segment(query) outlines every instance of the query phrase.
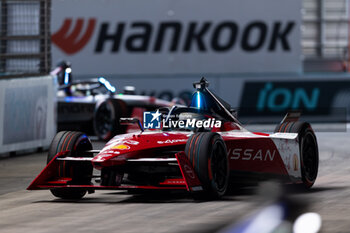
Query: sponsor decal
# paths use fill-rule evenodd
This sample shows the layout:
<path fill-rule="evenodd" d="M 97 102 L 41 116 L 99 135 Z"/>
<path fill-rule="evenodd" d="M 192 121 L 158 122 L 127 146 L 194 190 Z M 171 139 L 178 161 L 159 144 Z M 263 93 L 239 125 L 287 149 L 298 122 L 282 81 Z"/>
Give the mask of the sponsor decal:
<path fill-rule="evenodd" d="M 209 21 L 205 22 L 190 22 L 186 23 L 178 21 L 168 22 L 161 22 L 157 25 L 147 21 L 137 21 L 128 23 L 120 22 L 115 25 L 111 25 L 111 23 L 107 22 L 101 24 L 99 29 L 97 42 L 95 48 L 95 53 L 102 53 L 105 49 L 105 43 L 108 42 L 113 44 L 110 50 L 111 53 L 117 53 L 124 47 L 125 50 L 131 52 L 148 52 L 150 51 L 158 53 L 165 50 L 172 52 L 177 52 L 181 51 L 186 52 L 192 51 L 196 49 L 202 52 L 210 50 L 217 52 L 223 52 L 231 50 L 238 46 L 243 50 L 249 52 L 259 51 L 267 46 L 268 50 L 272 52 L 281 49 L 284 51 L 290 51 L 291 49 L 289 38 L 295 28 L 295 22 L 291 21 L 287 22 L 281 22 L 277 21 L 271 25 L 269 25 L 262 21 L 254 21 L 249 23 L 243 27 L 239 27 L 237 22 L 233 21 L 227 21 L 215 23 Z M 169 33 L 171 32 L 170 44 L 166 46 L 166 37 Z M 136 30 L 141 31 L 136 34 L 129 33 Z M 210 40 L 204 40 L 209 36 Z M 185 40 L 179 40 L 185 36 Z M 182 30 L 187 27 L 189 30 Z M 153 29 L 158 27 L 158 31 Z M 139 43 L 134 43 L 137 39 Z M 228 36 L 226 40 L 222 39 Z M 156 31 L 155 35 L 151 34 Z M 124 42 L 121 38 L 125 38 Z M 250 39 L 254 37 L 254 40 Z"/>
<path fill-rule="evenodd" d="M 130 140 L 124 140 L 123 142 L 130 145 L 137 145 L 140 143 L 138 141 Z"/>
<path fill-rule="evenodd" d="M 293 165 L 294 171 L 298 171 L 299 167 L 299 164 L 298 157 L 295 153 L 293 156 Z"/>
<path fill-rule="evenodd" d="M 245 97 L 249 96 L 249 98 L 242 98 L 240 105 L 244 110 L 239 114 L 247 114 L 251 115 L 260 114 L 274 114 L 286 111 L 292 109 L 302 109 L 309 113 L 315 111 L 320 106 L 321 88 L 316 86 L 316 82 L 302 82 L 304 83 L 296 82 L 247 82 L 244 87 L 243 94 Z"/>
<path fill-rule="evenodd" d="M 87 20 L 82 19 L 83 18 L 78 18 L 74 23 L 74 28 L 72 28 L 73 22 L 73 18 L 66 18 L 58 31 L 51 35 L 51 39 L 54 44 L 68 55 L 71 55 L 76 53 L 83 49 L 87 44 L 91 38 L 93 34 L 95 28 L 96 22 L 96 18 L 91 18 Z M 83 32 L 83 28 L 86 30 Z M 86 26 L 86 21 L 88 22 Z"/>
<path fill-rule="evenodd" d="M 239 114 L 240 118 L 244 120 L 245 117 L 255 117 L 257 116 L 266 117 L 263 121 L 268 122 L 271 116 L 281 117 L 289 110 L 301 110 L 303 116 L 313 117 L 314 116 L 323 116 L 322 120 L 318 119 L 318 121 L 340 121 L 345 120 L 346 114 L 346 108 L 349 108 L 350 94 L 349 81 L 329 81 L 317 80 L 303 82 L 295 81 L 277 81 L 263 82 L 247 81 L 244 85 L 239 108 L 240 110 Z"/>
<path fill-rule="evenodd" d="M 183 180 L 164 180 L 166 181 L 162 184 L 185 184 L 185 181 Z"/>
<path fill-rule="evenodd" d="M 188 176 L 189 177 L 192 179 L 195 179 L 195 175 L 192 168 L 190 167 L 188 166 L 190 165 L 185 164 L 184 167 L 184 171 Z"/>
<path fill-rule="evenodd" d="M 125 144 L 134 145 L 138 145 L 139 143 L 138 141 L 130 140 L 123 140 L 123 138 L 121 137 L 116 137 L 110 141 L 106 144 L 106 146 L 110 146 L 116 144 Z M 107 149 L 109 148 L 105 147 L 104 150 L 107 148 Z M 123 145 L 126 146 L 128 145 Z M 114 147 L 113 149 L 115 149 Z"/>
<path fill-rule="evenodd" d="M 276 151 L 277 150 L 272 150 L 266 149 L 268 150 L 258 149 L 259 150 L 253 149 L 248 149 L 237 148 L 233 149 L 229 149 L 228 152 L 228 156 L 233 160 L 250 160 L 255 161 L 253 160 L 266 161 L 273 161 L 275 157 Z"/>
<path fill-rule="evenodd" d="M 106 159 L 107 157 L 107 159 L 112 156 L 113 156 L 113 151 L 107 151 L 103 152 L 100 152 L 94 159 L 94 161 L 99 162 L 105 161 Z"/>
<path fill-rule="evenodd" d="M 169 139 L 165 141 L 157 141 L 158 144 L 171 144 L 181 142 L 187 142 L 187 139 L 175 139 L 173 140 Z"/>
<path fill-rule="evenodd" d="M 109 156 L 113 154 L 117 155 L 121 153 L 118 151 L 108 150 L 104 150 L 106 151 L 101 151 L 101 152 L 98 156 L 104 157 L 105 156 Z"/>
<path fill-rule="evenodd" d="M 316 108 L 318 103 L 319 98 L 320 90 L 319 88 L 311 88 L 308 93 L 305 88 L 299 87 L 294 89 L 280 88 L 274 88 L 273 83 L 266 83 L 265 87 L 259 92 L 257 106 L 257 111 L 263 111 L 266 107 L 272 111 L 276 111 L 285 110 L 288 108 L 295 109 L 299 109 L 302 105 L 307 109 L 312 110 Z"/>
<path fill-rule="evenodd" d="M 130 149 L 130 146 L 123 144 L 118 145 L 111 148 L 113 149 L 126 150 L 128 150 Z"/>
<path fill-rule="evenodd" d="M 290 38 L 297 27 L 295 21 L 277 21 L 270 23 L 262 21 L 251 21 L 244 25 L 240 25 L 238 22 L 229 20 L 216 22 L 210 21 L 198 22 L 194 21 L 186 22 L 177 21 L 153 23 L 148 21 L 120 22 L 116 23 L 110 22 L 104 22 L 96 26 L 96 18 L 91 18 L 87 19 L 79 18 L 75 20 L 71 18 L 66 18 L 59 29 L 52 36 L 52 42 L 65 53 L 71 55 L 76 53 L 83 49 L 90 40 L 93 34 L 97 34 L 97 40 L 94 46 L 94 53 L 101 53 L 107 50 L 110 53 L 117 53 L 123 50 L 132 53 L 147 53 L 151 52 L 156 53 L 160 53 L 165 51 L 172 52 L 180 52 L 187 53 L 193 51 L 207 52 L 211 51 L 219 53 L 231 51 L 238 48 L 248 53 L 264 50 L 271 52 L 280 51 L 291 52 Z"/>

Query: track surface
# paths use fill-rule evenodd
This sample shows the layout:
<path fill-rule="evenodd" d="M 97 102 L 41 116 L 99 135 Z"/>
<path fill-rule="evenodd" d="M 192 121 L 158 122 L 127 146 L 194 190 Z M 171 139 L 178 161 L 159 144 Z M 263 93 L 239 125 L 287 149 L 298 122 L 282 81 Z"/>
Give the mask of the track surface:
<path fill-rule="evenodd" d="M 261 207 L 261 199 L 255 195 L 256 188 L 241 189 L 219 201 L 201 202 L 196 202 L 186 195 L 151 195 L 131 196 L 124 192 L 98 191 L 94 194 L 88 195 L 82 200 L 74 202 L 62 201 L 53 197 L 49 191 L 26 191 L 25 189 L 30 182 L 45 166 L 46 152 L 22 156 L 0 159 L 0 232 L 85 232 L 198 232 L 207 231 L 229 220 L 233 222 Z M 314 188 L 309 192 L 305 193 L 296 192 L 291 194 L 292 197 L 302 199 L 310 204 L 308 211 L 318 212 L 323 220 L 323 232 L 350 232 L 350 133 L 317 133 L 320 155 L 319 175 Z M 94 148 L 101 148 L 104 143 L 94 142 Z"/>

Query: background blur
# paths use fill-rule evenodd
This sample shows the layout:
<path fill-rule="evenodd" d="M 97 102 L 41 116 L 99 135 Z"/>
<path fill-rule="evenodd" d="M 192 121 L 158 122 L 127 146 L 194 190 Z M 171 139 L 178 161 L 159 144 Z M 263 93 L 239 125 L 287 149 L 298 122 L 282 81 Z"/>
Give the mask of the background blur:
<path fill-rule="evenodd" d="M 6 129 L 16 128 L 11 138 L 17 138 L 27 126 L 29 134 L 18 141 L 39 141 L 43 145 L 48 143 L 55 132 L 54 83 L 48 74 L 61 60 L 70 61 L 74 80 L 82 80 L 104 76 L 121 92 L 126 85 L 136 86 L 136 94 L 150 95 L 170 100 L 177 96 L 188 101 L 192 92 L 192 83 L 204 75 L 209 80 L 214 91 L 238 110 L 240 120 L 245 124 L 258 123 L 275 123 L 290 109 L 301 109 L 305 121 L 343 123 L 349 120 L 350 81 L 349 77 L 349 0 L 246 0 L 194 1 L 150 0 L 146 1 L 128 0 L 61 0 L 57 1 L 39 0 L 0 0 L 1 9 L 0 20 L 0 107 L 0 141 L 11 150 L 19 146 L 9 146 L 17 142 L 5 139 Z M 38 104 L 42 110 L 40 116 L 33 110 Z M 28 135 L 35 131 L 39 138 Z M 24 108 L 28 113 L 22 114 Z M 33 92 L 40 93 L 33 96 Z"/>
<path fill-rule="evenodd" d="M 350 59 L 349 0 L 107 0 L 0 0 L 0 157 L 20 151 L 47 148 L 56 133 L 57 113 L 57 79 L 49 74 L 61 60 L 71 62 L 73 81 L 102 77 L 106 78 L 122 93 L 124 86 L 134 86 L 137 94 L 156 96 L 168 100 L 178 97 L 188 101 L 193 91 L 192 84 L 203 76 L 207 78 L 213 91 L 238 110 L 239 120 L 252 129 L 258 130 L 268 124 L 271 132 L 288 110 L 303 110 L 302 120 L 311 122 L 317 134 L 320 154 L 319 178 L 310 192 L 286 191 L 298 201 L 286 199 L 280 200 L 273 187 L 263 185 L 262 196 L 274 199 L 267 204 L 255 195 L 255 190 L 241 189 L 219 201 L 197 203 L 185 196 L 162 196 L 142 197 L 103 192 L 79 202 L 62 202 L 52 198 L 49 192 L 28 192 L 24 190 L 45 165 L 46 152 L 32 153 L 27 156 L 15 156 L 0 160 L 0 227 L 2 232 L 59 232 L 63 230 L 79 232 L 109 232 L 117 230 L 128 232 L 212 232 L 227 224 L 235 223 L 245 219 L 265 204 L 287 208 L 290 204 L 296 208 L 303 207 L 302 212 L 311 211 L 319 213 L 322 218 L 322 228 L 324 232 L 348 232 L 350 228 L 349 217 L 349 136 L 347 129 L 350 118 Z M 93 141 L 95 150 L 104 147 L 104 142 Z"/>

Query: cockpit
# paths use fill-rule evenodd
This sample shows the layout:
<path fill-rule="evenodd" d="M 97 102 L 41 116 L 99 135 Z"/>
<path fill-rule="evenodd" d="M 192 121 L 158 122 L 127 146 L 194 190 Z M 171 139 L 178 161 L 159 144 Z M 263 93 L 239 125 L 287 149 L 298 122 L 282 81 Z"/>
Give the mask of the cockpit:
<path fill-rule="evenodd" d="M 105 95 L 109 94 L 112 95 L 116 92 L 116 88 L 109 83 L 109 81 L 102 77 L 97 78 L 99 79 L 94 79 L 83 81 L 72 82 L 66 85 L 62 85 L 58 88 L 62 93 L 61 95 L 59 92 L 59 96 L 73 96 L 77 97 L 86 96 L 93 96 L 101 94 L 105 94 Z"/>
<path fill-rule="evenodd" d="M 232 110 L 230 105 L 219 97 L 212 93 L 208 88 L 209 83 L 203 78 L 197 83 L 193 83 L 196 90 L 193 95 L 189 107 L 182 107 L 174 106 L 170 109 L 159 109 L 162 114 L 163 122 L 163 130 L 179 129 L 180 130 L 211 130 L 215 125 L 215 127 L 229 123 L 232 123 L 238 127 L 240 125 L 238 121 L 234 115 L 234 110 Z M 196 122 L 198 121 L 205 122 L 202 124 Z M 219 120 L 221 124 L 216 124 Z"/>

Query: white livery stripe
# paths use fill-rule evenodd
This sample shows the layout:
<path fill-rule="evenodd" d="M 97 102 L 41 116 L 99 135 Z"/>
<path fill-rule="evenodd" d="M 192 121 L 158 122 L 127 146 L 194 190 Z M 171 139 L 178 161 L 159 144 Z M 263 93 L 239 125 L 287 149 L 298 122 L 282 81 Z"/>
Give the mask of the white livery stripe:
<path fill-rule="evenodd" d="M 93 153 L 100 153 L 101 150 L 90 150 L 86 152 Z"/>
<path fill-rule="evenodd" d="M 297 141 L 297 134 L 295 133 L 296 137 L 293 139 L 288 139 L 280 137 L 278 138 L 272 138 L 272 140 L 278 150 L 285 167 L 291 179 L 301 180 L 300 154 L 299 151 L 299 144 Z"/>
<path fill-rule="evenodd" d="M 275 134 L 271 134 L 270 137 L 273 138 L 289 139 L 296 139 L 298 135 L 297 133 L 273 133 Z"/>
<path fill-rule="evenodd" d="M 129 159 L 126 161 L 131 162 L 177 162 L 177 159 L 175 158 L 141 158 L 139 159 Z"/>
<path fill-rule="evenodd" d="M 62 161 L 92 161 L 93 158 L 91 157 L 66 157 L 64 158 L 57 158 L 57 160 Z"/>

